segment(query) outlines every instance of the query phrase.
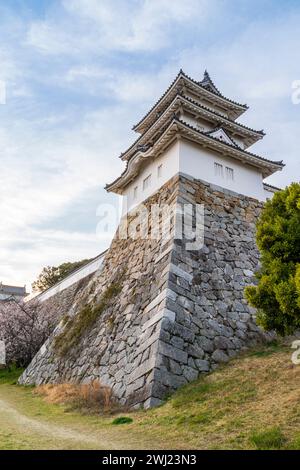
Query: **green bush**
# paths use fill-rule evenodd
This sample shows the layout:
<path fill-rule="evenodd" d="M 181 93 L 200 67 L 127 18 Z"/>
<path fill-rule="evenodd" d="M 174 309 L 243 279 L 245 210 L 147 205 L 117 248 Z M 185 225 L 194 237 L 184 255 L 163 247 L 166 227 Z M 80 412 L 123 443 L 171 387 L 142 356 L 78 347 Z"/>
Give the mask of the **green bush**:
<path fill-rule="evenodd" d="M 281 335 L 291 334 L 300 327 L 300 184 L 294 183 L 284 190 L 275 194 L 272 200 L 267 201 L 257 225 L 257 244 L 261 254 L 262 269 L 257 273 L 258 285 L 247 287 L 245 291 L 246 298 L 251 305 L 258 309 L 257 322 L 266 330 L 274 330 Z"/>

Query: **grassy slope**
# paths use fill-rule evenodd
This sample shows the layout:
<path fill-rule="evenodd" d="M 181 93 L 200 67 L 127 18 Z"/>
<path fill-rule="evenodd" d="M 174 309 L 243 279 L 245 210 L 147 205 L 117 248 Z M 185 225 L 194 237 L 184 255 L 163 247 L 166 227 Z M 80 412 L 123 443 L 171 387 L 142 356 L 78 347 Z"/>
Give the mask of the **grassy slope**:
<path fill-rule="evenodd" d="M 48 404 L 40 397 L 36 396 L 30 388 L 19 387 L 10 383 L 7 376 L 0 372 L 0 401 L 6 401 L 20 413 L 43 424 L 59 427 L 83 437 L 88 436 L 94 442 L 75 440 L 70 436 L 62 434 L 59 438 L 55 437 L 55 429 L 48 433 L 42 429 L 33 429 L 29 424 L 25 430 L 5 414 L 0 413 L 0 449 L 13 448 L 100 448 L 193 449 L 217 449 L 300 448 L 300 367 L 292 364 L 290 347 L 279 345 L 273 345 L 249 353 L 243 357 L 232 361 L 221 369 L 181 389 L 162 406 L 154 410 L 125 413 L 133 419 L 133 423 L 113 426 L 111 416 L 83 416 L 74 412 L 68 412 L 61 406 Z"/>

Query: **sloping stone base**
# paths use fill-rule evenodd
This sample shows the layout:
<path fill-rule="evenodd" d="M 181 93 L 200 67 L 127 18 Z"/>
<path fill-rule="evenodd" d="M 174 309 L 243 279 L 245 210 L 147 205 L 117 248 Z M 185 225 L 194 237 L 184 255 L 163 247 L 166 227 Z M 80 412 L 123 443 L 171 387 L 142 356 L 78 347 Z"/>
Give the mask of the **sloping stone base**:
<path fill-rule="evenodd" d="M 152 204 L 169 205 L 175 210 L 181 204 L 204 204 L 205 212 L 204 247 L 193 251 L 188 250 L 190 240 L 177 240 L 174 236 L 164 239 L 121 239 L 116 236 L 106 256 L 101 273 L 94 277 L 84 292 L 79 295 L 68 314 L 74 315 L 87 303 L 96 302 L 107 287 L 122 275 L 122 290 L 112 301 L 90 330 L 85 332 L 75 348 L 64 358 L 59 357 L 54 346 L 54 339 L 64 328 L 62 323 L 34 359 L 20 379 L 21 384 L 34 384 L 66 382 L 86 382 L 98 379 L 104 384 L 111 386 L 118 401 L 131 407 L 143 406 L 147 408 L 159 404 L 165 395 L 225 362 L 250 345 L 267 340 L 270 336 L 262 332 L 255 323 L 255 313 L 246 303 L 243 297 L 244 286 L 253 283 L 253 274 L 259 263 L 259 256 L 255 243 L 255 223 L 263 205 L 256 200 L 208 184 L 185 175 L 180 175 L 171 179 L 160 191 L 146 201 L 145 206 L 149 209 Z M 177 215 L 172 218 L 172 234 L 177 226 Z M 161 226 L 166 221 L 161 217 Z"/>

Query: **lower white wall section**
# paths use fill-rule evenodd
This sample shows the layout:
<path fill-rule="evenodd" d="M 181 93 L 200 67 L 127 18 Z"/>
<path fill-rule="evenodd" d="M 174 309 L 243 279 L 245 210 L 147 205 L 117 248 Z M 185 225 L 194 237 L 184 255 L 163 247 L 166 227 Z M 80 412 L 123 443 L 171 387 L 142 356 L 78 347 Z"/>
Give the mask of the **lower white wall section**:
<path fill-rule="evenodd" d="M 149 162 L 141 169 L 139 174 L 134 181 L 129 184 L 124 192 L 122 211 L 123 215 L 152 195 L 170 179 L 178 173 L 182 173 L 207 182 L 256 199 L 262 201 L 266 201 L 266 196 L 271 197 L 264 189 L 263 184 L 263 176 L 259 169 L 243 163 L 230 157 L 226 157 L 209 149 L 200 146 L 192 142 L 181 139 L 172 144 L 163 154 Z"/>
<path fill-rule="evenodd" d="M 176 175 L 179 171 L 179 142 L 176 141 L 160 156 L 154 159 L 143 168 L 140 170 L 139 174 L 133 182 L 129 184 L 124 192 L 122 214 L 126 213 L 135 206 L 136 206 L 153 194 L 161 187 L 172 177 Z M 143 182 L 148 178 L 148 182 Z"/>
<path fill-rule="evenodd" d="M 190 175 L 196 179 L 200 179 L 232 191 L 263 201 L 265 200 L 262 175 L 258 169 L 242 163 L 232 158 L 223 156 L 208 149 L 205 149 L 194 143 L 182 140 L 180 141 L 179 158 L 179 172 Z M 223 168 L 216 171 L 215 163 L 220 164 Z M 227 168 L 233 171 L 233 180 L 228 177 L 232 172 L 226 170 Z"/>

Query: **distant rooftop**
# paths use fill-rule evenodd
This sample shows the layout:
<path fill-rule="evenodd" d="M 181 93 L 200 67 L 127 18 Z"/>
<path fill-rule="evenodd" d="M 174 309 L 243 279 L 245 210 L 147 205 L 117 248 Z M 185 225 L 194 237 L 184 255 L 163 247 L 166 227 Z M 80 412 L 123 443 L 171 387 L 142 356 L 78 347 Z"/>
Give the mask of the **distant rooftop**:
<path fill-rule="evenodd" d="M 23 297 L 27 295 L 26 291 L 26 287 L 20 287 L 16 286 L 6 285 L 1 282 L 0 283 L 0 296 L 3 297 L 3 296 L 8 297 L 12 296 L 12 297 L 16 296 L 17 297 Z"/>

